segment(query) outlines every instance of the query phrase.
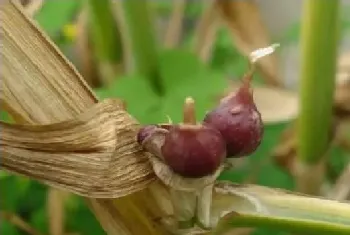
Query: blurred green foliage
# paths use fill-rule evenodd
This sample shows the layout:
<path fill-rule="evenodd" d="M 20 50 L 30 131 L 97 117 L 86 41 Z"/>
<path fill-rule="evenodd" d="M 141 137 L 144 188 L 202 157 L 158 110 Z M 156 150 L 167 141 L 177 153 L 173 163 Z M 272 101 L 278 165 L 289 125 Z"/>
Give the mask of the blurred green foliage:
<path fill-rule="evenodd" d="M 58 37 L 64 25 L 68 24 L 74 19 L 78 12 L 83 2 L 79 0 L 77 1 L 45 1 L 42 7 L 36 14 L 34 18 L 39 24 L 42 29 L 51 37 L 54 38 Z"/>
<path fill-rule="evenodd" d="M 163 51 L 160 56 L 160 71 L 165 89 L 165 95 L 161 96 L 157 96 L 152 89 L 146 79 L 142 79 L 142 75 L 136 75 L 118 78 L 112 86 L 108 89 L 101 89 L 97 90 L 97 94 L 102 98 L 113 96 L 119 97 L 126 100 L 128 104 L 128 109 L 142 124 L 153 123 L 158 123 L 167 121 L 166 117 L 167 115 L 175 122 L 181 122 L 183 101 L 187 96 L 191 96 L 196 100 L 197 116 L 199 118 L 203 116 L 206 110 L 213 106 L 217 94 L 223 91 L 228 85 L 228 79 L 225 79 L 224 74 L 212 69 L 205 67 L 192 53 L 182 50 L 174 50 Z"/>
<path fill-rule="evenodd" d="M 187 96 L 192 96 L 196 101 L 196 113 L 198 120 L 202 119 L 206 111 L 213 107 L 218 95 L 228 86 L 229 79 L 237 79 L 244 73 L 247 65 L 246 59 L 242 57 L 234 46 L 228 32 L 224 29 L 220 29 L 214 46 L 212 60 L 209 66 L 204 64 L 193 54 L 187 48 L 192 40 L 193 34 L 188 34 L 183 47 L 171 50 L 162 50 L 159 56 L 161 76 L 164 82 L 165 92 L 164 96 L 158 96 L 143 77 L 139 74 L 132 74 L 119 77 L 110 87 L 97 89 L 96 92 L 99 98 L 118 97 L 126 100 L 129 112 L 143 124 L 167 122 L 167 115 L 175 122 L 181 122 L 183 100 Z M 48 219 L 46 209 L 46 199 L 47 187 L 35 181 L 16 176 L 0 171 L 0 186 L 2 190 L 0 201 L 0 209 L 17 213 L 34 227 L 43 233 L 48 234 Z M 237 170 L 224 172 L 220 179 L 242 182 L 252 176 L 258 184 L 274 187 L 293 189 L 294 185 L 292 177 L 287 174 L 275 165 L 269 155 L 271 150 L 276 144 L 281 133 L 288 123 L 282 123 L 266 126 L 264 140 L 257 152 L 251 156 L 245 164 Z M 60 36 L 62 28 L 73 20 L 81 6 L 81 1 L 45 1 L 44 5 L 35 18 L 46 33 L 59 45 L 65 49 L 70 42 Z M 66 219 L 68 232 L 78 232 L 85 235 L 95 235 L 104 234 L 98 222 L 80 197 L 73 195 L 66 204 Z M 335 175 L 340 173 L 348 159 L 345 153 L 340 149 L 332 149 L 331 166 Z M 297 42 L 299 33 L 299 24 L 295 23 L 283 36 L 279 41 L 286 44 Z M 152 3 L 157 14 L 168 15 L 170 11 L 170 1 L 156 1 Z M 186 18 L 195 18 L 199 16 L 201 9 L 199 1 L 193 1 L 186 11 Z M 0 233 L 8 235 L 24 234 L 5 221 L 0 221 Z M 254 234 L 258 235 L 286 234 L 257 229 Z M 343 30 L 350 30 L 350 19 L 343 19 Z M 1 120 L 9 122 L 11 121 L 7 113 L 1 110 Z"/>

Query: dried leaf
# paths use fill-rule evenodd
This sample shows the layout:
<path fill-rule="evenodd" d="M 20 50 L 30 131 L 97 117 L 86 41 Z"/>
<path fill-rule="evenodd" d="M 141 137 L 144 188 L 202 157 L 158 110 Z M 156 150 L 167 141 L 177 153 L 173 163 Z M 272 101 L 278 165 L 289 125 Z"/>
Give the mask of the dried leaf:
<path fill-rule="evenodd" d="M 30 0 L 23 2 L 22 0 L 22 5 L 23 5 L 25 10 L 28 15 L 33 16 L 40 10 L 43 4 L 43 0 Z"/>
<path fill-rule="evenodd" d="M 19 5 L 10 0 L 1 0 L 0 5 L 0 12 L 1 22 L 0 26 L 1 46 L 0 54 L 2 63 L 1 76 L 3 81 L 0 97 L 1 104 L 10 112 L 16 122 L 35 124 L 50 124 L 71 119 L 97 103 L 97 99 L 72 65 L 65 58 L 43 32 L 39 30 L 34 22 L 27 17 Z M 152 201 L 152 197 L 143 190 L 138 193 L 137 199 L 144 196 L 148 198 L 147 202 L 138 206 L 136 212 L 133 199 L 130 195 L 122 198 L 129 203 L 120 204 L 117 209 L 114 201 L 109 199 L 104 200 L 88 199 L 90 205 L 107 234 L 131 235 L 136 223 L 145 235 L 168 234 L 155 218 L 159 218 L 163 214 L 153 214 L 154 210 L 148 210 L 149 207 L 158 208 L 157 200 Z M 120 213 L 120 211 L 130 211 L 127 215 Z"/>
<path fill-rule="evenodd" d="M 263 23 L 258 7 L 255 2 L 251 0 L 241 1 L 236 1 L 216 0 L 216 4 L 223 19 L 230 30 L 236 46 L 245 56 L 248 56 L 250 53 L 258 48 L 266 47 L 272 44 L 266 28 Z M 272 54 L 262 59 L 257 63 L 260 70 L 266 83 L 270 85 L 278 86 L 282 85 L 278 68 L 278 61 L 275 54 Z"/>
<path fill-rule="evenodd" d="M 345 72 L 345 71 L 349 73 L 350 71 L 350 51 L 348 51 L 346 52 L 341 54 L 339 58 L 338 59 L 338 72 Z"/>
<path fill-rule="evenodd" d="M 342 117 L 343 115 L 350 116 L 350 52 L 346 52 L 339 56 L 338 61 L 337 71 L 336 82 L 336 87 L 334 96 L 335 96 L 334 100 L 336 112 L 337 111 Z"/>
<path fill-rule="evenodd" d="M 216 36 L 216 33 L 219 27 L 219 21 L 218 12 L 216 8 L 215 1 L 211 0 L 206 2 L 207 5 L 206 8 L 199 19 L 195 31 L 195 44 L 194 48 L 195 52 L 203 62 L 207 62 L 210 60 L 212 53 L 212 48 L 214 44 Z"/>
<path fill-rule="evenodd" d="M 164 46 L 167 48 L 172 48 L 176 47 L 179 43 L 181 39 L 182 29 L 184 14 L 186 6 L 186 0 L 178 0 L 174 1 L 171 2 L 173 2 L 172 11 L 169 21 L 167 29 L 166 33 L 165 31 Z"/>
<path fill-rule="evenodd" d="M 337 85 L 336 88 L 334 96 L 334 105 L 337 112 L 340 116 L 343 116 L 350 117 L 350 80 L 347 81 Z M 349 75 L 350 77 L 350 73 L 349 71 Z"/>
<path fill-rule="evenodd" d="M 1 10 L 1 53 L 2 65 L 1 74 L 3 82 L 1 88 L 0 99 L 7 107 L 11 109 L 11 114 L 23 120 L 29 123 L 50 123 L 64 120 L 79 113 L 87 107 L 89 107 L 97 101 L 94 95 L 89 88 L 82 90 L 78 88 L 86 87 L 84 81 L 77 72 L 58 50 L 56 46 L 50 42 L 46 35 L 33 26 L 33 22 L 23 14 L 13 2 L 2 1 Z M 67 87 L 69 87 L 74 92 L 67 92 Z M 38 87 L 46 88 L 39 90 Z M 45 106 L 47 110 L 43 111 Z"/>
<path fill-rule="evenodd" d="M 31 125 L 19 125 L 0 123 L 2 134 L 0 138 L 0 148 L 3 159 L 0 163 L 4 168 L 15 173 L 20 173 L 50 185 L 73 192 L 80 195 L 97 198 L 116 198 L 131 194 L 144 188 L 155 179 L 152 169 L 147 158 L 135 140 L 138 124 L 124 111 L 119 108 L 119 101 L 110 99 L 98 103 L 83 113 L 70 120 L 41 126 Z"/>

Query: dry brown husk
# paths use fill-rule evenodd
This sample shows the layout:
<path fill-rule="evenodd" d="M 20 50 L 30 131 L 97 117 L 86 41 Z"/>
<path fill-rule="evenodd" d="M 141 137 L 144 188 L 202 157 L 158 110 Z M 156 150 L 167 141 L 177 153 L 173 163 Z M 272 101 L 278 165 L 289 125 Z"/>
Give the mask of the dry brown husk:
<path fill-rule="evenodd" d="M 24 12 L 20 5 L 16 1 L 1 1 L 0 10 L 1 22 L 0 26 L 1 48 L 0 52 L 2 64 L 1 74 L 2 82 L 0 98 L 2 107 L 6 109 L 17 123 L 30 124 L 50 124 L 64 122 L 77 118 L 97 103 L 97 99 L 73 66 L 65 58 L 59 50 Z M 144 167 L 145 177 L 138 182 L 144 184 L 135 195 L 127 192 L 132 188 L 136 189 L 140 184 L 136 184 L 123 188 L 118 188 L 118 192 L 109 191 L 109 198 L 122 194 L 128 195 L 117 200 L 105 199 L 87 199 L 88 203 L 94 212 L 107 234 L 167 234 L 164 227 L 160 225 L 160 221 L 155 219 L 160 217 L 167 211 L 153 198 L 151 187 L 144 189 L 150 183 L 156 179 L 148 162 L 139 166 Z M 31 174 L 41 178 L 46 183 L 52 185 L 60 185 L 61 188 L 82 194 L 91 194 L 94 190 L 89 192 L 86 187 L 90 183 L 78 182 L 74 183 L 83 185 L 74 189 L 72 178 L 70 184 L 63 186 L 63 181 L 57 175 L 63 176 L 63 171 L 77 175 L 69 165 L 61 164 L 73 163 L 78 158 L 66 160 L 68 152 L 59 154 L 48 151 L 46 157 L 40 161 L 40 151 L 32 151 L 37 157 L 36 165 L 46 169 L 46 175 L 41 175 L 39 171 L 30 167 L 33 162 L 26 154 L 11 158 L 10 153 L 18 152 L 25 153 L 28 149 L 10 147 L 5 145 L 1 145 L 1 151 L 7 154 L 8 164 L 17 162 L 22 164 L 22 169 L 14 168 L 7 170 L 14 170 L 21 174 L 27 175 L 28 169 L 32 170 Z M 126 144 L 120 151 L 137 161 L 142 161 L 144 153 L 140 149 L 127 152 L 128 146 L 132 148 L 135 142 L 127 139 L 121 141 L 120 136 L 114 141 Z M 92 152 L 86 154 L 86 158 L 90 157 L 95 160 L 104 155 L 103 159 L 107 159 L 108 146 L 104 151 L 98 152 L 92 158 Z M 115 126 L 122 134 L 127 129 L 136 125 L 131 122 L 126 129 L 122 126 Z M 51 167 L 46 167 L 50 161 L 50 157 L 55 157 L 61 163 L 51 163 Z M 89 173 L 101 172 L 101 165 L 93 169 L 92 162 L 89 168 L 94 170 Z M 116 106 L 116 112 L 126 116 L 125 122 L 130 117 L 127 113 L 118 111 Z M 121 156 L 114 155 L 110 150 L 109 159 L 116 159 Z M 113 160 L 103 164 L 106 170 Z M 102 109 L 98 110 L 107 116 L 110 115 Z M 12 137 L 8 135 L 0 135 L 4 138 Z M 83 165 L 90 164 L 86 160 Z M 101 130 L 99 126 L 94 130 Z M 96 175 L 89 175 L 95 179 Z M 80 156 L 76 152 L 74 156 Z M 2 167 L 5 161 L 1 161 Z M 58 179 L 50 182 L 50 179 Z M 146 204 L 144 198 L 148 198 Z M 108 192 L 103 193 L 106 197 Z M 157 185 L 156 181 L 152 186 Z M 58 164 L 62 168 L 57 168 Z M 135 222 L 139 226 L 134 226 Z"/>
<path fill-rule="evenodd" d="M 138 126 L 137 122 L 121 109 L 119 100 L 108 99 L 98 103 L 91 108 L 69 120 L 54 124 L 40 125 L 19 125 L 0 123 L 2 133 L 0 140 L 3 167 L 14 172 L 21 172 L 30 177 L 59 188 L 67 189 L 79 195 L 97 198 L 116 198 L 127 195 L 144 188 L 155 179 L 148 160 L 134 139 Z M 69 166 L 68 170 L 62 170 L 64 166 Z"/>
<path fill-rule="evenodd" d="M 182 32 L 184 15 L 187 2 L 186 0 L 176 0 L 178 1 L 173 1 L 172 10 L 172 12 L 168 21 L 168 23 L 164 38 L 164 46 L 167 48 L 174 48 L 178 46 L 181 41 Z"/>
<path fill-rule="evenodd" d="M 217 9 L 215 4 L 215 0 L 210 0 L 205 2 L 206 6 L 197 23 L 194 34 L 194 51 L 202 61 L 207 63 L 211 59 L 212 55 L 212 49 L 214 45 L 216 37 L 216 34 L 220 26 L 219 17 L 219 13 Z"/>

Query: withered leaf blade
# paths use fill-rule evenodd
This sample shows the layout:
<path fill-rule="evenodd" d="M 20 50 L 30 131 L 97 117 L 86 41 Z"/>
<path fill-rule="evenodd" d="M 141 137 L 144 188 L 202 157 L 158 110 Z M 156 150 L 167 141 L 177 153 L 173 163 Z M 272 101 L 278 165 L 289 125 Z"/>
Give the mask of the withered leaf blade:
<path fill-rule="evenodd" d="M 339 56 L 338 61 L 336 79 L 336 86 L 334 96 L 334 103 L 335 109 L 337 114 L 346 118 L 350 117 L 350 52 L 348 51 Z"/>
<path fill-rule="evenodd" d="M 80 195 L 97 198 L 115 198 L 127 195 L 146 187 L 154 178 L 153 172 L 148 160 L 135 140 L 138 124 L 134 119 L 119 107 L 119 100 L 107 99 L 95 105 L 91 108 L 69 120 L 57 123 L 44 125 L 21 125 L 0 123 L 2 134 L 0 138 L 0 150 L 2 157 L 1 165 L 4 169 L 36 179 L 46 184 L 68 190 Z"/>
<path fill-rule="evenodd" d="M 349 74 L 350 70 L 350 51 L 347 51 L 340 55 L 341 56 L 337 59 L 339 60 L 338 63 L 338 72 L 340 72 L 347 71 Z"/>
<path fill-rule="evenodd" d="M 194 38 L 195 38 L 194 50 L 195 52 L 203 62 L 208 62 L 211 58 L 212 54 L 212 50 L 216 38 L 216 34 L 220 26 L 218 9 L 216 9 L 215 0 L 205 1 L 207 5 L 199 19 L 196 26 Z"/>
<path fill-rule="evenodd" d="M 0 26 L 1 66 L 0 73 L 2 81 L 0 88 L 0 101 L 16 122 L 34 124 L 49 124 L 69 120 L 98 102 L 94 94 L 76 70 L 43 31 L 39 29 L 34 21 L 25 14 L 21 6 L 14 1 L 8 0 L 0 0 L 0 12 L 1 22 Z M 139 234 L 140 230 L 144 235 L 165 234 L 163 227 L 154 218 L 161 216 L 155 209 L 159 207 L 159 200 L 152 201 L 153 197 L 145 194 L 146 189 L 131 195 L 123 197 L 123 202 L 118 201 L 122 198 L 114 199 L 103 199 L 85 198 L 106 232 L 111 235 L 117 234 L 124 235 Z M 134 200 L 144 199 L 144 197 L 150 199 L 135 207 Z M 139 211 L 133 211 L 136 207 Z M 135 222 L 139 226 L 134 226 Z M 147 209 L 154 208 L 154 210 Z"/>
<path fill-rule="evenodd" d="M 348 80 L 336 85 L 336 89 L 334 95 L 334 105 L 337 111 L 345 116 L 350 117 L 350 79 Z M 350 78 L 350 71 L 348 75 Z"/>
<path fill-rule="evenodd" d="M 173 48 L 177 46 L 181 40 L 182 32 L 182 28 L 184 15 L 187 2 L 188 1 L 182 0 L 176 0 L 178 1 L 173 1 L 172 9 L 173 9 L 172 13 L 168 22 L 167 30 L 166 30 L 164 38 L 164 46 L 168 48 Z"/>

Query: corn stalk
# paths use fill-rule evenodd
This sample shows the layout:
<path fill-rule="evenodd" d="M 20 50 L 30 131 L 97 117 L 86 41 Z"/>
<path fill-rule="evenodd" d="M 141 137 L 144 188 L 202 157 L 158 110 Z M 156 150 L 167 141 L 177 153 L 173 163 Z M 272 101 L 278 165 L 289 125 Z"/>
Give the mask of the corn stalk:
<path fill-rule="evenodd" d="M 1 1 L 0 9 L 1 23 L 0 29 L 1 41 L 0 57 L 3 64 L 1 72 L 3 83 L 0 94 L 0 102 L 13 117 L 17 124 L 0 123 L 1 130 L 0 141 L 1 167 L 8 171 L 35 179 L 47 185 L 83 196 L 108 235 L 159 234 L 206 234 L 211 232 L 211 228 L 204 228 L 199 225 L 187 230 L 179 230 L 174 223 L 168 188 L 156 178 L 150 160 L 150 154 L 144 152 L 136 142 L 135 136 L 140 124 L 123 109 L 120 101 L 116 99 L 107 99 L 99 102 L 73 66 L 65 58 L 56 47 L 13 0 Z M 218 224 L 218 231 L 225 231 L 235 227 L 257 226 L 278 228 L 298 232 L 344 234 L 350 234 L 350 204 L 323 199 L 296 195 L 290 192 L 253 185 L 236 185 L 231 183 L 217 182 L 213 190 L 211 219 L 214 228 Z"/>

